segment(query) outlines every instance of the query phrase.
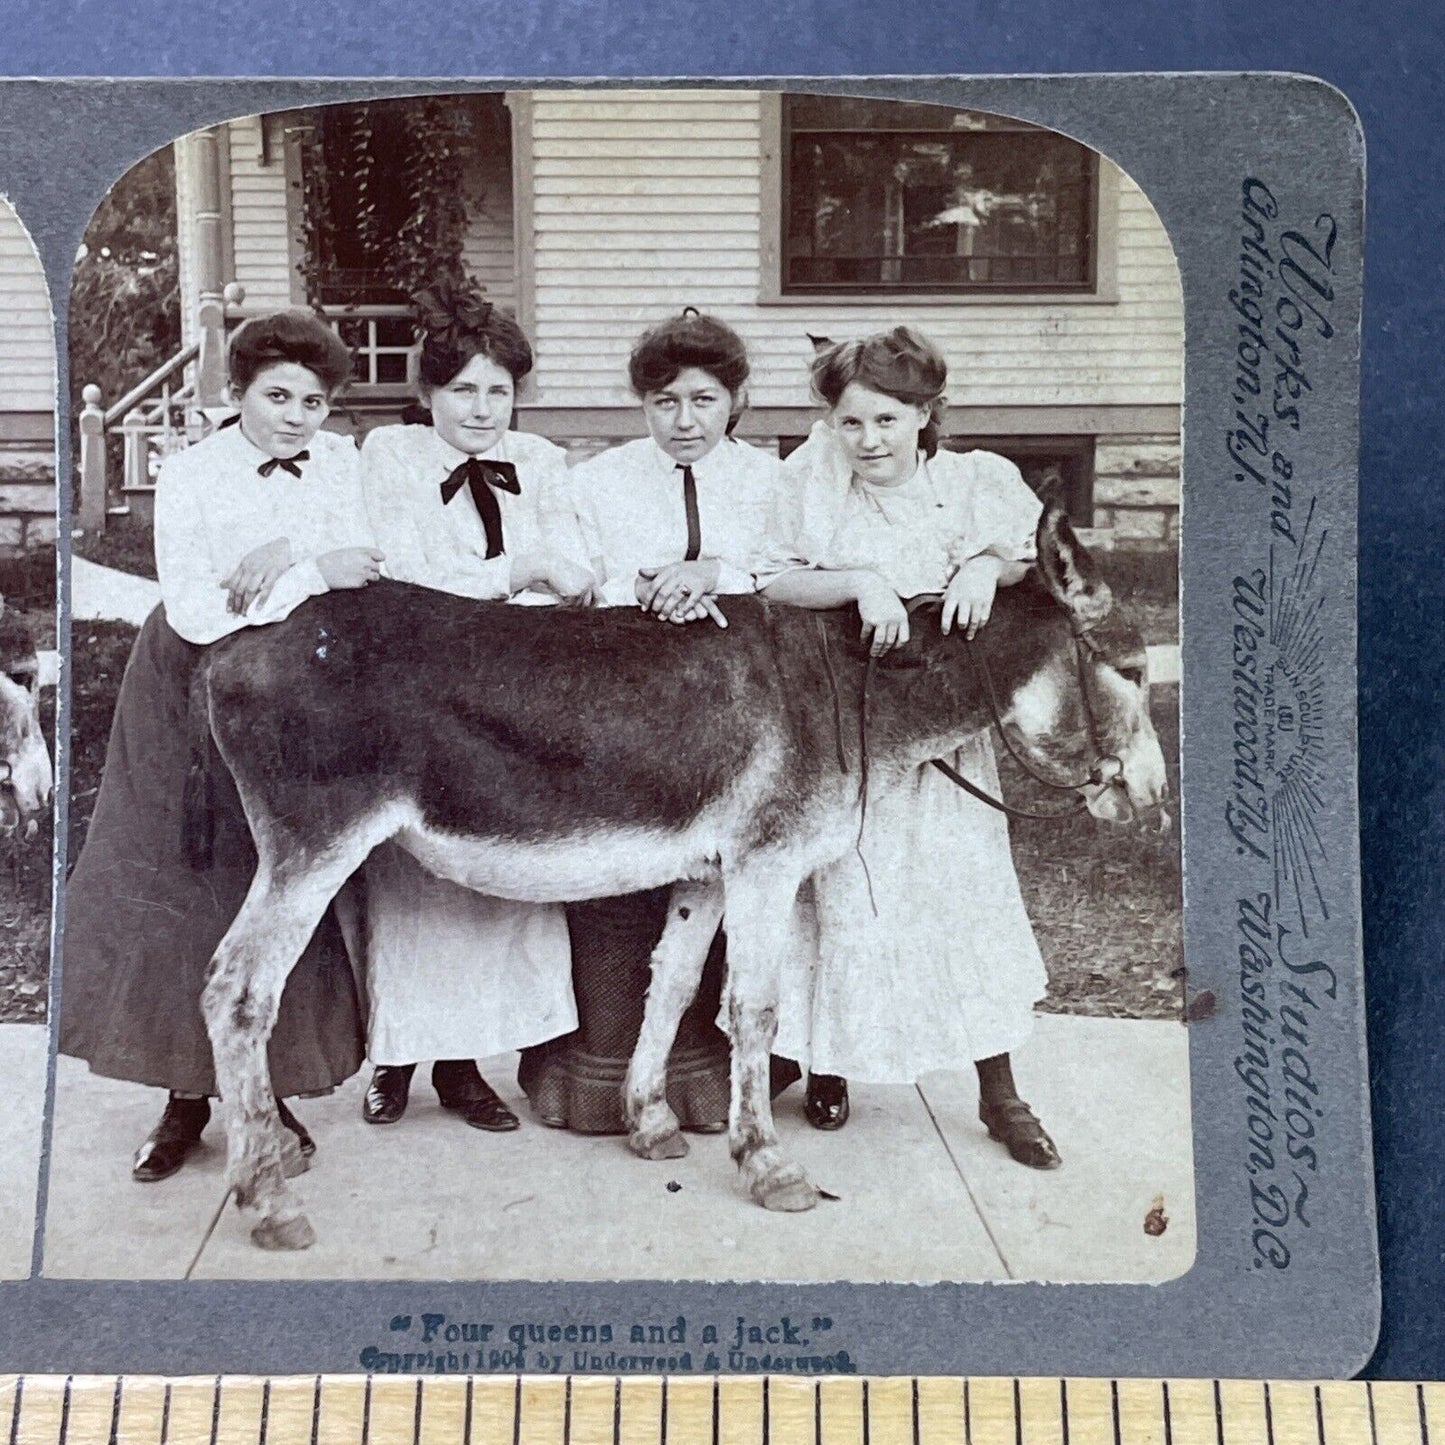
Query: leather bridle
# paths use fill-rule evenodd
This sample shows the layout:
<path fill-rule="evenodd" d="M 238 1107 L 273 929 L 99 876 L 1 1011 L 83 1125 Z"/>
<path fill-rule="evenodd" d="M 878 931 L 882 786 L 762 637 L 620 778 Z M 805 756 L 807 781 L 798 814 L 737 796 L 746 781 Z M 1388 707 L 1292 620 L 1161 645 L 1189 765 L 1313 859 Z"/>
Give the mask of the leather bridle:
<path fill-rule="evenodd" d="M 1077 816 L 1089 806 L 1086 799 L 1078 794 L 1086 787 L 1125 787 L 1123 763 L 1116 753 L 1106 751 L 1089 678 L 1091 663 L 1105 657 L 1091 627 L 1071 620 L 1078 680 L 1091 745 L 1095 758 L 1086 778 L 1064 781 L 1044 776 L 1009 738 L 995 684 L 979 639 L 962 638 L 968 657 L 982 680 L 993 723 L 1007 752 L 1031 779 L 1051 790 L 1076 794 L 1072 805 L 1062 810 L 1042 812 L 1014 807 L 974 784 L 944 759 L 932 759 L 932 765 L 963 791 L 988 806 L 1007 815 L 1023 819 L 1049 821 Z M 867 717 L 870 687 L 878 659 L 871 654 L 864 672 L 859 705 L 860 755 L 860 790 L 865 810 L 869 761 Z M 840 759 L 846 768 L 836 682 L 828 656 L 826 629 L 821 629 L 824 645 L 824 661 L 833 687 Z M 924 594 L 910 599 L 906 604 L 909 617 L 939 602 L 938 594 Z"/>
<path fill-rule="evenodd" d="M 1099 727 L 1089 674 L 1092 661 L 1104 659 L 1104 653 L 1090 627 L 1071 621 L 1079 686 L 1090 742 L 1095 758 L 1086 778 L 1067 781 L 1052 779 L 1039 772 L 1008 737 L 993 679 L 978 638 L 963 638 L 969 660 L 982 678 L 994 725 L 1007 752 L 1029 777 L 1048 789 L 1076 794 L 1071 806 L 1060 811 L 1040 812 L 1017 808 L 985 792 L 942 759 L 930 760 L 950 781 L 981 802 L 1010 816 L 1045 821 L 1077 816 L 1089 806 L 1080 792 L 1084 787 L 1126 787 L 1122 761 L 1116 753 L 1108 752 Z"/>

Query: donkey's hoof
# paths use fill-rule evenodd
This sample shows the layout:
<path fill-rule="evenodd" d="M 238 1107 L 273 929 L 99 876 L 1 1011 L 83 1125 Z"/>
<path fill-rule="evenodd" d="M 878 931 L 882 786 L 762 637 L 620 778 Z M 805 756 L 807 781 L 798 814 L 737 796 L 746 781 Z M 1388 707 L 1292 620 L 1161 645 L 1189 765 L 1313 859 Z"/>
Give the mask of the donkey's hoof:
<path fill-rule="evenodd" d="M 755 1198 L 765 1209 L 774 1212 L 803 1212 L 813 1209 L 819 1201 L 818 1192 L 805 1177 L 793 1181 L 776 1183 L 756 1193 Z"/>
<path fill-rule="evenodd" d="M 756 1175 L 750 1180 L 750 1193 L 756 1203 L 772 1212 L 803 1212 L 814 1208 L 819 1201 L 818 1193 L 800 1166 L 787 1164 Z"/>
<path fill-rule="evenodd" d="M 272 1218 L 262 1220 L 251 1231 L 252 1240 L 260 1248 L 273 1251 L 297 1251 L 311 1247 L 316 1241 L 317 1235 L 304 1215 L 296 1215 L 286 1219 Z"/>
<path fill-rule="evenodd" d="M 690 1145 L 675 1126 L 669 1133 L 653 1134 L 636 1131 L 629 1135 L 629 1146 L 636 1155 L 643 1159 L 655 1161 L 682 1158 L 688 1154 Z"/>

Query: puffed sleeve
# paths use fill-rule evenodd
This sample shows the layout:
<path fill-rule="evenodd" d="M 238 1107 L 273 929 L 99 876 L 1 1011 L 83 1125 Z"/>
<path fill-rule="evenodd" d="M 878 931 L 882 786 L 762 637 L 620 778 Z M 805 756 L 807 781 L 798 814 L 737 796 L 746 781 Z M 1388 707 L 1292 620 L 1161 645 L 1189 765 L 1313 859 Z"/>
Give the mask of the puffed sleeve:
<path fill-rule="evenodd" d="M 317 554 L 352 547 L 379 548 L 369 514 L 362 483 L 360 454 L 352 438 L 330 433 L 319 433 L 316 442 L 325 441 L 327 496 L 323 535 L 318 540 Z"/>
<path fill-rule="evenodd" d="M 215 562 L 206 529 L 203 508 L 203 491 L 195 457 L 180 452 L 166 461 L 158 481 L 155 501 L 154 538 L 158 578 L 168 623 L 182 638 L 200 645 L 209 644 L 240 629 L 281 620 L 305 599 L 328 589 L 313 559 L 307 558 L 292 565 L 276 582 L 264 602 L 256 602 L 243 616 L 231 613 L 222 583 L 225 573 Z"/>
<path fill-rule="evenodd" d="M 808 439 L 782 462 L 772 491 L 763 549 L 754 566 L 754 576 L 760 589 L 793 569 L 826 567 L 827 544 L 840 522 L 852 475 L 826 422 L 815 422 Z"/>
<path fill-rule="evenodd" d="M 360 484 L 364 509 L 377 549 L 383 554 L 385 575 L 399 581 L 419 581 L 425 569 L 425 553 L 408 494 L 406 464 L 393 440 L 391 428 L 383 428 L 367 433 L 360 450 Z"/>
<path fill-rule="evenodd" d="M 536 462 L 535 483 L 538 489 L 538 523 L 543 546 L 590 570 L 592 560 L 564 450 L 553 446 L 546 449 Z"/>
<path fill-rule="evenodd" d="M 956 566 L 972 557 L 987 554 L 1008 562 L 1032 562 L 1036 555 L 1036 533 L 1043 506 L 1014 463 L 995 453 L 976 451 L 957 459 L 968 467 L 967 490 L 969 516 L 962 534 L 950 550 L 950 561 Z"/>

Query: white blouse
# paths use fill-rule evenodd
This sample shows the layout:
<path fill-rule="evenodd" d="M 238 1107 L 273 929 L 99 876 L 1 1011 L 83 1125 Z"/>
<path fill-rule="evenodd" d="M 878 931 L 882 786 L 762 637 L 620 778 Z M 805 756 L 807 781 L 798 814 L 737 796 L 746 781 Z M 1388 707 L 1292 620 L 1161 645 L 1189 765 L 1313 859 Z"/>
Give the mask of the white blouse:
<path fill-rule="evenodd" d="M 180 637 L 205 645 L 243 628 L 279 621 L 310 597 L 328 591 L 315 559 L 338 548 L 374 545 L 362 498 L 357 449 L 349 438 L 321 430 L 311 440 L 298 478 L 279 466 L 263 477 L 257 469 L 271 458 L 234 426 L 226 427 L 168 458 L 160 471 L 155 499 L 154 538 L 158 577 L 167 620 Z M 291 544 L 293 565 L 279 578 L 264 603 L 256 602 L 241 616 L 228 611 L 228 593 L 220 584 L 249 552 L 283 537 Z"/>
<path fill-rule="evenodd" d="M 897 486 L 881 486 L 856 478 L 829 425 L 818 422 L 806 443 L 784 461 L 785 482 L 778 492 L 770 530 L 770 552 L 758 570 L 760 586 L 793 568 L 870 569 L 879 572 L 902 597 L 942 591 L 965 561 L 985 553 L 1006 561 L 1033 561 L 1041 503 L 1012 461 L 984 450 L 958 454 L 944 449 L 920 463 L 912 478 Z"/>
<path fill-rule="evenodd" d="M 538 551 L 556 551 L 581 566 L 589 565 L 573 508 L 564 450 L 541 436 L 510 431 L 479 459 L 510 462 L 516 467 L 520 493 L 495 488 L 503 530 L 503 553 L 488 560 L 485 528 L 469 490 L 465 485 L 444 505 L 440 485 L 470 456 L 449 445 L 431 426 L 397 425 L 376 428 L 366 436 L 361 452 L 361 474 L 367 509 L 389 577 L 476 599 L 507 599 L 511 594 L 511 566 L 515 556 Z"/>
<path fill-rule="evenodd" d="M 683 561 L 688 539 L 682 468 L 649 437 L 617 446 L 575 467 L 571 474 L 572 491 L 589 556 L 602 564 L 606 574 L 600 598 L 605 605 L 636 605 L 635 582 L 639 571 Z M 754 591 L 753 568 L 765 542 L 781 470 L 776 456 L 746 443 L 726 437 L 692 466 L 697 494 L 701 556 L 721 560 L 719 593 L 744 593 Z"/>

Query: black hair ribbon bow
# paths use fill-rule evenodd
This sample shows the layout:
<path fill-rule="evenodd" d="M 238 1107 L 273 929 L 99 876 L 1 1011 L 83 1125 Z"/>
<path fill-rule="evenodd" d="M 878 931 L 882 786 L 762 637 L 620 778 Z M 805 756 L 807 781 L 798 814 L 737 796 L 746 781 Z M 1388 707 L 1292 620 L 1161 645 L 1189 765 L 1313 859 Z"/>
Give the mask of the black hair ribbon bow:
<path fill-rule="evenodd" d="M 440 485 L 440 494 L 443 505 L 449 504 L 463 486 L 467 487 L 484 527 L 487 544 L 486 557 L 490 559 L 504 553 L 504 543 L 500 508 L 493 487 L 520 496 L 520 485 L 514 464 L 502 461 L 486 461 L 473 456 L 454 469 Z"/>
<path fill-rule="evenodd" d="M 310 460 L 309 450 L 302 450 L 289 459 L 274 457 L 269 458 L 257 467 L 258 474 L 263 477 L 269 477 L 279 468 L 299 479 L 302 474 L 299 463 Z"/>

